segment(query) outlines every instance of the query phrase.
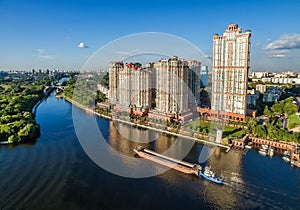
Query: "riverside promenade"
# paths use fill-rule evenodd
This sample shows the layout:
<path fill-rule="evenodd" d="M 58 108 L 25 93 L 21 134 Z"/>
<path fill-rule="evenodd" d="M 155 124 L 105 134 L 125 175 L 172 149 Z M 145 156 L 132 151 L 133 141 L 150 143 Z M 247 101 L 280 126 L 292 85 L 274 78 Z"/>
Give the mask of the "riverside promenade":
<path fill-rule="evenodd" d="M 142 125 L 135 123 L 134 123 L 119 119 L 114 119 L 116 118 L 111 117 L 98 113 L 92 109 L 85 106 L 73 100 L 68 97 L 64 96 L 58 96 L 64 98 L 65 100 L 79 108 L 87 112 L 106 119 L 111 120 L 115 122 L 118 122 L 134 126 L 141 128 L 153 130 L 157 132 L 167 134 L 178 137 L 183 138 L 188 140 L 192 140 L 198 143 L 199 143 L 211 146 L 215 146 L 220 147 L 226 149 L 226 152 L 230 152 L 229 151 L 231 147 L 218 143 L 201 139 L 180 134 L 175 133 L 165 130 L 153 127 Z"/>

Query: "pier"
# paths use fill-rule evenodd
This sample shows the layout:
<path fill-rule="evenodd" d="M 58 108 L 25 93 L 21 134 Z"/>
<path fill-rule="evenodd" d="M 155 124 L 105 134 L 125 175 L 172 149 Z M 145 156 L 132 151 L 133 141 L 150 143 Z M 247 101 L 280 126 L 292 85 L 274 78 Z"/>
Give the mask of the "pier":
<path fill-rule="evenodd" d="M 239 140 L 233 140 L 232 143 L 233 147 L 244 148 L 247 143 L 248 142 L 252 142 L 254 146 L 259 147 L 261 147 L 261 145 L 268 145 L 269 147 L 273 147 L 277 152 L 282 153 L 289 150 L 291 159 L 291 164 L 295 166 L 300 167 L 300 152 L 299 147 L 300 149 L 300 144 L 291 142 L 283 141 L 276 141 L 268 139 L 257 138 L 255 137 L 251 137 L 247 135 L 243 139 Z"/>
<path fill-rule="evenodd" d="M 160 154 L 148 149 L 142 148 L 144 147 L 139 146 L 134 149 L 134 152 L 140 156 L 141 157 L 151 161 L 159 164 L 176 170 L 186 174 L 193 174 L 197 176 L 199 175 L 199 171 L 201 170 L 201 166 L 197 164 L 193 164 L 188 162 L 176 159 Z"/>

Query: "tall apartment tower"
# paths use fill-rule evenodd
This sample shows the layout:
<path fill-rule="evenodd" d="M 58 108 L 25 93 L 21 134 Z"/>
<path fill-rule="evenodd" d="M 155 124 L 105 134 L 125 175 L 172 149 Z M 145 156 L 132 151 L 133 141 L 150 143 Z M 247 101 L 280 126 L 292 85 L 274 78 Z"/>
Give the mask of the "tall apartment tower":
<path fill-rule="evenodd" d="M 185 60 L 178 59 L 177 55 L 170 58 L 162 59 L 154 64 L 154 68 L 156 72 L 156 105 L 150 117 L 155 118 L 160 116 L 166 119 L 174 118 L 180 120 L 185 121 L 192 118 L 192 112 L 190 111 L 189 96 L 189 78 L 190 70 L 188 64 Z"/>
<path fill-rule="evenodd" d="M 111 103 L 118 105 L 121 110 L 128 110 L 128 107 L 130 107 L 136 111 L 142 111 L 146 109 L 148 110 L 151 106 L 152 98 L 152 73 L 151 68 L 142 68 L 142 64 L 138 63 L 126 63 L 124 66 L 124 62 L 112 62 L 109 67 L 110 97 Z"/>
<path fill-rule="evenodd" d="M 246 109 L 247 84 L 248 80 L 248 73 L 250 61 L 250 43 L 251 31 L 247 30 L 244 34 L 237 24 L 229 24 L 222 37 L 217 34 L 213 36 L 214 47 L 213 48 L 213 59 L 212 82 L 212 117 L 224 118 L 233 121 L 245 121 Z"/>
<path fill-rule="evenodd" d="M 200 94 L 199 90 L 200 84 L 200 78 L 201 66 L 201 62 L 200 62 L 196 60 L 187 60 L 187 63 L 189 67 L 189 83 L 188 81 L 189 89 L 189 103 L 191 106 L 198 107 L 196 106 L 200 104 Z"/>
<path fill-rule="evenodd" d="M 175 56 L 170 59 L 162 59 L 154 64 L 156 71 L 157 82 L 156 87 L 156 95 L 157 99 L 156 104 L 156 110 L 163 112 L 177 113 L 188 109 L 188 85 L 187 87 L 188 81 L 188 66 L 186 62 L 182 60 L 180 60 Z"/>
<path fill-rule="evenodd" d="M 112 104 L 117 104 L 119 100 L 119 73 L 124 69 L 124 65 L 123 62 L 111 62 L 109 66 L 109 90 L 110 100 Z"/>

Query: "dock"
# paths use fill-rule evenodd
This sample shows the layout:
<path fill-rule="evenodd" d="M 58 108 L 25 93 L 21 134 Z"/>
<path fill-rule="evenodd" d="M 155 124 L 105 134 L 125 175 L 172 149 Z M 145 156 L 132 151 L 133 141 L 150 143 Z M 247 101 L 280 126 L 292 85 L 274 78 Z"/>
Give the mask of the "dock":
<path fill-rule="evenodd" d="M 188 162 L 176 159 L 160 154 L 148 149 L 139 146 L 134 149 L 135 150 L 133 151 L 141 157 L 146 159 L 164 166 L 168 167 L 186 174 L 193 174 L 197 176 L 199 176 L 199 171 L 201 170 L 201 166 L 197 164 L 193 164 Z"/>

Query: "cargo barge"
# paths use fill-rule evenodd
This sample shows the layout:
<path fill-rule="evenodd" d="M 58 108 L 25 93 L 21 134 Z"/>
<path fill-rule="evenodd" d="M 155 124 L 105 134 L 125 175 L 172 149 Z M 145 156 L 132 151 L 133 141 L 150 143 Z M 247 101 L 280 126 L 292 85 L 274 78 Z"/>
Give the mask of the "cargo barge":
<path fill-rule="evenodd" d="M 145 148 L 141 146 L 137 146 L 139 147 L 134 148 L 134 152 L 139 156 L 146 159 L 159 164 L 176 170 L 183 173 L 188 174 L 193 174 L 199 177 L 202 177 L 212 182 L 219 184 L 224 184 L 224 179 L 221 177 L 217 176 L 214 172 L 210 170 L 211 168 L 210 166 L 206 166 L 204 171 L 202 173 L 201 169 L 202 169 L 200 165 L 198 164 L 194 164 L 184 161 L 172 158 L 155 152 L 151 150 Z"/>
<path fill-rule="evenodd" d="M 199 176 L 199 171 L 201 171 L 201 166 L 197 164 L 192 164 L 188 162 L 172 158 L 155 152 L 151 150 L 145 148 L 141 146 L 137 146 L 139 147 L 134 148 L 134 152 L 141 157 L 147 159 L 151 161 L 159 164 L 176 170 L 186 174 L 193 174 Z"/>

